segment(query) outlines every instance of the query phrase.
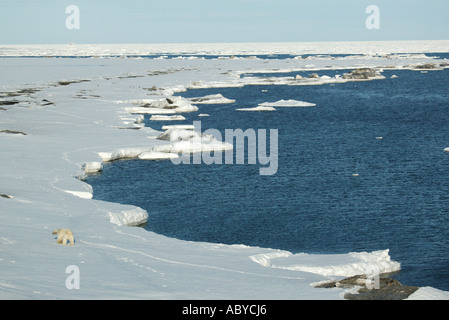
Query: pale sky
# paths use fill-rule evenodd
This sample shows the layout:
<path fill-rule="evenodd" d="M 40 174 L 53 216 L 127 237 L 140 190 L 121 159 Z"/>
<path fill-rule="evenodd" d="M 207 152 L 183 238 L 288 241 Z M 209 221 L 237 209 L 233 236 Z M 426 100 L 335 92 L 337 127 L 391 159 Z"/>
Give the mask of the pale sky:
<path fill-rule="evenodd" d="M 165 0 L 161 1 L 141 0 L 0 0 L 0 44 L 117 43 L 199 43 L 336 41 L 409 40 L 449 40 L 449 0 L 246 0 Z M 365 22 L 370 16 L 365 10 L 370 4 L 379 7 L 379 29 L 367 29 Z M 79 7 L 79 29 L 69 30 L 66 26 L 66 21 L 71 15 L 66 13 L 66 9 L 70 4 Z"/>

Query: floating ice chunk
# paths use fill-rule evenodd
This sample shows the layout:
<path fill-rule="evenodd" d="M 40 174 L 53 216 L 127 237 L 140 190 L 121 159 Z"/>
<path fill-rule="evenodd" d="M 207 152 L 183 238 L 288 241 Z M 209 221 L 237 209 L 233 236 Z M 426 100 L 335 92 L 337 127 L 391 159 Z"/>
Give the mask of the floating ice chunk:
<path fill-rule="evenodd" d="M 149 107 L 154 107 L 158 108 L 176 110 L 176 112 L 193 112 L 198 110 L 198 108 L 197 107 L 192 105 L 188 100 L 182 97 L 178 96 L 174 96 L 159 100 L 149 105 Z"/>
<path fill-rule="evenodd" d="M 155 114 L 165 114 L 176 113 L 193 112 L 198 111 L 198 107 L 193 105 L 186 99 L 182 97 L 178 96 L 172 96 L 166 98 L 154 101 L 155 100 L 150 100 L 146 103 L 143 104 L 138 107 L 134 107 L 126 108 L 126 111 L 132 113 Z M 143 100 L 135 100 L 138 101 L 145 101 Z M 157 110 L 157 112 L 154 111 Z"/>
<path fill-rule="evenodd" d="M 110 222 L 119 225 L 134 226 L 138 226 L 143 224 L 147 222 L 148 218 L 148 212 L 140 208 L 136 207 L 136 208 L 129 210 L 123 210 L 117 213 L 112 212 L 108 212 L 107 216 Z"/>
<path fill-rule="evenodd" d="M 175 110 L 178 113 L 180 113 L 195 112 L 199 110 L 198 107 L 188 104 L 190 105 L 185 105 L 177 107 Z"/>
<path fill-rule="evenodd" d="M 208 117 L 211 115 L 207 114 L 198 114 L 198 117 Z"/>
<path fill-rule="evenodd" d="M 138 158 L 142 160 L 155 160 L 170 159 L 174 159 L 179 158 L 179 155 L 175 153 L 160 152 L 156 151 L 152 151 L 150 152 L 145 152 L 139 155 Z"/>
<path fill-rule="evenodd" d="M 160 140 L 165 140 L 169 141 L 174 142 L 172 146 L 168 148 L 158 149 L 158 151 L 168 152 L 175 153 L 182 153 L 184 154 L 201 152 L 218 151 L 232 150 L 234 145 L 227 143 L 219 141 L 212 135 L 202 133 L 198 131 L 181 129 L 175 128 L 171 128 L 156 138 Z"/>
<path fill-rule="evenodd" d="M 201 138 L 201 133 L 196 131 L 174 128 L 170 128 L 170 129 L 158 136 L 157 139 L 161 140 L 172 141 L 178 141 L 182 140 L 185 141 L 189 140 L 193 138 Z"/>
<path fill-rule="evenodd" d="M 234 103 L 236 100 L 226 98 L 222 95 L 220 94 L 217 94 L 213 95 L 209 95 L 202 97 L 198 97 L 188 99 L 193 103 L 198 104 L 225 104 Z"/>
<path fill-rule="evenodd" d="M 205 140 L 202 138 L 200 139 L 193 139 L 186 141 L 179 141 L 174 143 L 172 149 L 171 147 L 171 152 L 176 153 L 183 153 L 181 154 L 204 152 L 212 152 L 212 151 L 216 152 L 221 151 L 232 150 L 234 145 L 216 140 Z"/>
<path fill-rule="evenodd" d="M 354 70 L 349 73 L 344 73 L 343 75 L 343 79 L 348 80 L 361 80 L 380 79 L 384 79 L 384 77 L 379 73 L 383 70 L 378 70 L 371 68 L 359 68 Z"/>
<path fill-rule="evenodd" d="M 385 250 L 370 252 L 350 253 L 346 255 L 320 255 L 316 254 L 312 255 L 303 253 L 297 254 L 292 254 L 286 251 L 281 251 L 272 253 L 250 256 L 250 259 L 263 266 L 267 267 L 297 271 L 308 272 L 325 276 L 336 276 L 349 277 L 351 276 L 365 274 L 371 270 L 376 270 L 380 273 L 385 273 L 394 272 L 400 270 L 400 263 L 391 260 L 389 254 L 389 249 Z"/>
<path fill-rule="evenodd" d="M 103 164 L 100 162 L 88 162 L 83 165 L 83 169 L 85 173 L 94 173 L 99 172 L 103 170 Z"/>
<path fill-rule="evenodd" d="M 316 104 L 302 101 L 292 100 L 278 100 L 280 101 L 272 102 L 265 102 L 259 105 L 260 106 L 279 107 L 309 107 L 316 106 Z"/>
<path fill-rule="evenodd" d="M 260 106 L 249 108 L 241 108 L 235 109 L 238 111 L 275 111 L 277 110 L 273 107 L 269 106 L 265 106 L 259 105 Z"/>
<path fill-rule="evenodd" d="M 145 152 L 152 151 L 152 149 L 146 148 L 130 148 L 126 149 L 120 149 L 114 152 L 99 152 L 98 155 L 99 155 L 103 162 L 110 162 L 122 159 L 127 159 L 136 158 L 141 154 Z"/>
<path fill-rule="evenodd" d="M 184 116 L 180 115 L 166 116 L 168 115 L 152 115 L 150 119 L 150 121 L 182 121 L 187 119 Z"/>

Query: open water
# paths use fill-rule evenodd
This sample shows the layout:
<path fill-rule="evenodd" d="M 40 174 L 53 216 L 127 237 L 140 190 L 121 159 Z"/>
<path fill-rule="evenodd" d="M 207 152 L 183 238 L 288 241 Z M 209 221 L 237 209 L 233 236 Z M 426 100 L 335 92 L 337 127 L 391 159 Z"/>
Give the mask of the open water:
<path fill-rule="evenodd" d="M 185 240 L 247 245 L 283 249 L 296 253 L 340 253 L 389 249 L 392 259 L 402 264 L 402 271 L 394 277 L 406 285 L 429 286 L 449 290 L 449 154 L 443 151 L 449 144 L 449 70 L 428 72 L 384 70 L 385 80 L 316 86 L 246 86 L 242 88 L 227 88 L 192 90 L 179 94 L 185 97 L 195 97 L 221 93 L 227 98 L 236 100 L 235 104 L 215 105 L 198 105 L 201 112 L 211 116 L 198 118 L 198 113 L 185 114 L 188 124 L 201 119 L 202 129 L 215 128 L 224 133 L 226 129 L 279 129 L 278 172 L 271 176 L 259 176 L 260 165 L 174 164 L 170 161 L 119 161 L 106 165 L 102 174 L 90 176 L 87 182 L 93 186 L 95 199 L 136 205 L 148 211 L 149 220 L 145 228 L 160 234 Z M 238 112 L 236 108 L 253 107 L 265 101 L 272 101 L 292 99 L 315 103 L 316 107 L 279 108 L 273 112 Z M 348 71 L 318 71 L 322 75 L 341 74 Z M 157 129 L 164 124 L 181 124 L 153 122 L 146 124 Z M 307 72 L 289 74 L 308 76 Z"/>

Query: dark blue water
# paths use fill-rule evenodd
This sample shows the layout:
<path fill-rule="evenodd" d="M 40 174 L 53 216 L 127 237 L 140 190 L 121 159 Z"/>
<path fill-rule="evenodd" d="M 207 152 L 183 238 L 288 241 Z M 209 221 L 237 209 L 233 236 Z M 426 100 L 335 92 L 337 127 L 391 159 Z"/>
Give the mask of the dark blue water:
<path fill-rule="evenodd" d="M 224 133 L 224 129 L 279 129 L 279 166 L 277 174 L 272 176 L 259 176 L 259 165 L 175 165 L 169 161 L 120 161 L 106 165 L 102 174 L 89 177 L 88 182 L 94 187 L 94 198 L 140 206 L 148 211 L 150 216 L 146 229 L 172 237 L 189 240 L 248 245 L 284 249 L 293 252 L 322 253 L 341 253 L 390 249 L 391 258 L 402 263 L 402 271 L 394 277 L 404 284 L 449 289 L 449 154 L 443 151 L 449 144 L 449 69 L 425 73 L 410 71 L 384 71 L 385 80 L 318 86 L 247 86 L 242 88 L 192 90 L 180 95 L 190 97 L 219 93 L 236 100 L 236 104 L 218 105 L 200 105 L 200 113 L 209 113 L 210 117 L 198 118 L 196 113 L 186 114 L 188 124 L 197 119 L 202 121 L 202 129 L 215 128 Z M 316 103 L 313 108 L 279 108 L 274 112 L 238 112 L 235 108 L 252 107 L 262 102 L 293 99 Z M 162 124 L 148 121 L 148 125 L 157 128 Z M 327 70 L 317 73 L 331 75 Z M 400 77 L 391 80 L 393 73 Z"/>

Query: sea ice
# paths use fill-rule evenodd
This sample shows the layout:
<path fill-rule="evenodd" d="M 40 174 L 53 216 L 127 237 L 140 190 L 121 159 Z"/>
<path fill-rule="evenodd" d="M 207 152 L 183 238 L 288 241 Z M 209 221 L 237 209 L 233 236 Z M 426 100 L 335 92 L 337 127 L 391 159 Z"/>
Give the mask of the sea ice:
<path fill-rule="evenodd" d="M 153 115 L 162 114 L 185 113 L 198 111 L 198 107 L 193 105 L 186 99 L 182 97 L 176 96 L 172 96 L 157 100 L 135 100 L 131 103 L 136 104 L 141 104 L 137 107 L 130 107 L 126 108 L 127 112 L 131 113 L 150 114 L 155 114 Z M 146 102 L 142 104 L 139 102 L 143 102 L 146 101 Z"/>
<path fill-rule="evenodd" d="M 196 111 L 199 109 L 197 107 L 192 105 L 188 99 L 178 96 L 172 96 L 164 99 L 161 99 L 146 105 L 145 106 L 145 107 L 154 108 L 174 110 L 176 110 L 176 112 L 191 112 Z"/>
<path fill-rule="evenodd" d="M 113 152 L 99 152 L 98 154 L 104 163 L 105 162 L 110 162 L 118 160 L 127 159 L 137 158 L 141 153 L 153 151 L 153 147 L 148 147 L 146 148 L 125 148 L 117 150 Z"/>
<path fill-rule="evenodd" d="M 163 127 L 162 125 L 162 130 L 176 129 L 185 130 L 194 130 L 195 128 L 195 126 L 193 125 L 164 125 Z"/>
<path fill-rule="evenodd" d="M 221 151 L 232 150 L 234 145 L 219 141 L 212 135 L 202 133 L 197 131 L 174 128 L 170 128 L 170 129 L 158 136 L 157 139 L 173 142 L 171 147 L 164 146 L 157 149 L 158 151 L 174 153 L 180 153 L 185 154 L 203 152 Z"/>
<path fill-rule="evenodd" d="M 0 125 L 11 130 L 20 130 L 28 135 L 0 134 L 0 234 L 0 299 L 285 299 L 342 299 L 343 289 L 319 289 L 311 287 L 312 283 L 363 271 L 365 267 L 376 266 L 381 270 L 396 270 L 400 264 L 390 260 L 387 252 L 331 255 L 294 254 L 281 250 L 235 245 L 227 245 L 178 240 L 139 228 L 128 227 L 151 222 L 151 214 L 137 207 L 91 199 L 93 192 L 86 183 L 75 178 L 99 169 L 102 163 L 121 159 L 150 157 L 156 151 L 177 152 L 232 148 L 208 137 L 172 141 L 155 139 L 161 132 L 147 128 L 136 130 L 116 130 L 125 122 L 134 123 L 132 113 L 151 113 L 160 115 L 195 109 L 187 99 L 170 97 L 191 84 L 206 87 L 237 87 L 252 83 L 266 84 L 299 83 L 310 85 L 306 80 L 285 79 L 263 82 L 259 79 L 240 79 L 239 74 L 265 70 L 304 70 L 306 64 L 314 64 L 318 69 L 327 66 L 349 69 L 361 65 L 375 67 L 382 65 L 404 68 L 412 63 L 431 63 L 435 58 L 421 57 L 367 56 L 337 59 L 321 58 L 276 60 L 272 59 L 175 60 L 171 59 L 114 59 L 108 55 L 147 55 L 152 53 L 237 54 L 289 53 L 296 55 L 311 53 L 330 54 L 341 53 L 442 52 L 449 52 L 449 41 L 437 42 L 407 42 L 271 44 L 227 45 L 223 44 L 101 45 L 60 45 L 0 46 L 0 55 L 19 56 L 92 56 L 92 59 L 44 59 L 12 58 L 0 59 L 2 70 L 0 98 L 11 96 L 27 104 L 6 106 L 1 110 Z M 76 235 L 76 247 L 70 248 L 56 245 L 51 233 L 54 228 L 69 227 Z M 66 269 L 70 264 L 79 266 L 81 277 L 81 290 L 68 290 L 65 284 Z M 426 287 L 419 290 L 409 298 L 449 299 L 447 292 Z M 68 76 L 72 79 L 89 79 L 91 82 L 76 82 L 63 86 L 54 84 Z M 152 93 L 137 85 L 135 81 L 141 81 L 164 89 Z M 97 96 L 86 99 L 74 98 L 82 90 L 89 90 Z M 147 74 L 146 78 L 119 77 L 123 75 Z M 55 105 L 41 105 L 44 99 L 51 100 Z M 158 107 L 142 106 L 159 101 Z M 321 83 L 336 79 L 318 79 Z M 178 206 L 182 211 L 183 202 L 179 201 Z M 26 68 L 26 73 L 16 72 Z"/>
<path fill-rule="evenodd" d="M 252 256 L 250 258 L 254 261 L 265 267 L 307 272 L 314 273 L 327 277 L 334 276 L 347 277 L 364 274 L 369 270 L 376 269 L 380 273 L 388 273 L 400 270 L 400 263 L 391 260 L 389 254 L 389 250 L 384 250 L 371 252 L 349 253 L 350 259 L 348 259 L 348 255 L 319 255 L 317 254 L 311 255 L 303 253 L 297 254 L 291 254 L 290 252 L 282 251 L 271 253 Z"/>
<path fill-rule="evenodd" d="M 150 119 L 150 121 L 182 121 L 187 119 L 184 116 L 180 115 L 167 116 L 163 115 L 152 115 Z"/>
<path fill-rule="evenodd" d="M 108 212 L 108 218 L 110 222 L 117 225 L 132 226 L 137 226 L 146 223 L 148 218 L 148 213 L 144 210 L 140 208 L 136 207 L 135 209 L 124 210 L 117 212 Z"/>
<path fill-rule="evenodd" d="M 196 104 L 226 104 L 233 103 L 237 100 L 225 98 L 222 94 L 216 94 L 214 95 L 209 95 L 202 97 L 189 98 L 190 101 Z"/>
<path fill-rule="evenodd" d="M 176 128 L 173 128 L 173 127 L 168 129 L 168 130 L 157 137 L 160 140 L 174 141 L 185 140 L 183 141 L 189 140 L 195 138 L 200 138 L 202 137 L 201 133 L 196 131 Z"/>
<path fill-rule="evenodd" d="M 155 108 L 135 107 L 128 107 L 124 110 L 126 110 L 126 112 L 133 114 L 150 114 L 154 115 L 167 114 L 173 114 L 178 113 L 174 110 L 176 109 L 167 109 Z"/>
<path fill-rule="evenodd" d="M 83 165 L 83 169 L 85 173 L 89 174 L 90 173 L 95 173 L 99 172 L 103 170 L 103 164 L 100 162 L 88 162 Z"/>
<path fill-rule="evenodd" d="M 440 290 L 430 287 L 421 287 L 406 299 L 407 300 L 449 300 L 449 292 Z"/>
<path fill-rule="evenodd" d="M 292 100 L 278 100 L 280 101 L 272 102 L 265 102 L 260 104 L 260 106 L 266 107 L 311 107 L 316 106 L 316 104 L 302 101 Z"/>
<path fill-rule="evenodd" d="M 179 158 L 179 155 L 177 153 L 173 153 L 163 152 L 151 151 L 153 152 L 145 152 L 139 155 L 138 158 L 142 160 L 157 160 L 170 159 L 174 159 Z"/>
<path fill-rule="evenodd" d="M 241 108 L 235 109 L 238 111 L 276 111 L 276 109 L 274 107 L 270 106 L 264 106 L 260 105 L 255 107 L 249 108 Z"/>
<path fill-rule="evenodd" d="M 199 139 L 193 139 L 186 141 L 178 141 L 174 143 L 171 149 L 171 152 L 176 153 L 180 153 L 184 154 L 204 152 L 215 152 L 231 150 L 233 149 L 233 145 L 228 143 L 219 141 L 214 139 L 205 141 L 203 138 Z"/>
<path fill-rule="evenodd" d="M 84 199 L 91 199 L 93 198 L 93 194 L 89 192 L 79 191 L 63 190 L 64 191 L 67 193 L 71 194 L 77 197 Z"/>

